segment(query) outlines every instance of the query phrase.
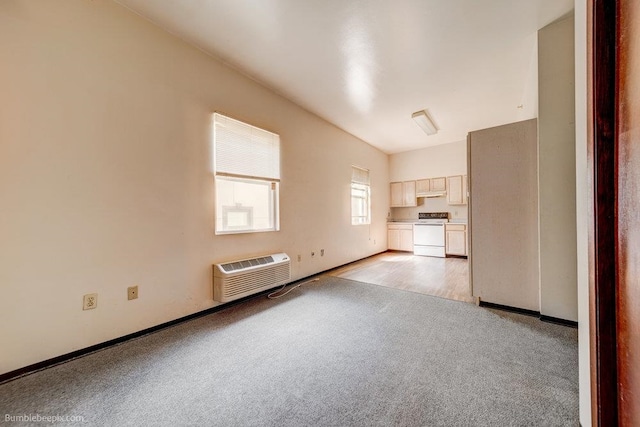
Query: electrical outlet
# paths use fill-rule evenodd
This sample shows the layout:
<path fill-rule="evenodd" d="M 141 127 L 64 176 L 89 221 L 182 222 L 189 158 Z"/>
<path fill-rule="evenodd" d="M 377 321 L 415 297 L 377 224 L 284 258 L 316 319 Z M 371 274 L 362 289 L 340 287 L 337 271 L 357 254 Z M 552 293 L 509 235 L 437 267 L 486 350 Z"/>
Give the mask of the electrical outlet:
<path fill-rule="evenodd" d="M 320 253 L 322 257 L 323 255 L 324 257 L 324 254 L 325 250 L 323 249 L 322 248 Z"/>
<path fill-rule="evenodd" d="M 83 310 L 87 310 L 94 309 L 97 307 L 98 300 L 97 302 L 98 295 L 97 292 L 92 294 L 87 294 L 83 296 Z"/>
<path fill-rule="evenodd" d="M 138 299 L 138 287 L 137 285 L 135 286 L 128 287 L 128 300 Z"/>

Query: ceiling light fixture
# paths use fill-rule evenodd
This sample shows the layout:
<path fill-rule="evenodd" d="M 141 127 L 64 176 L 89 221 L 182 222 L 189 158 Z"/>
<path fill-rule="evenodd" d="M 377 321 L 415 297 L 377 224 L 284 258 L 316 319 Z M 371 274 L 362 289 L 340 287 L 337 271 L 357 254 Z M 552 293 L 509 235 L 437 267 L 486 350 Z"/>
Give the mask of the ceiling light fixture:
<path fill-rule="evenodd" d="M 427 135 L 433 135 L 438 132 L 438 128 L 429 114 L 427 110 L 422 110 L 412 114 L 412 117 Z"/>

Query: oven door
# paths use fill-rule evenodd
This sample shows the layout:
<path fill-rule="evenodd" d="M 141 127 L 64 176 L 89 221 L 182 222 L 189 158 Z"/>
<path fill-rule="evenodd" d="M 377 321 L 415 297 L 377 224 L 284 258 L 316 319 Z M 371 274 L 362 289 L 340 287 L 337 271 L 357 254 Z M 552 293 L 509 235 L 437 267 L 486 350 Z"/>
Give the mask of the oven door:
<path fill-rule="evenodd" d="M 416 255 L 436 257 L 444 258 L 446 256 L 445 251 L 445 237 L 444 224 L 414 224 L 414 254 Z"/>
<path fill-rule="evenodd" d="M 414 224 L 414 245 L 423 246 L 445 246 L 445 241 L 444 224 Z"/>

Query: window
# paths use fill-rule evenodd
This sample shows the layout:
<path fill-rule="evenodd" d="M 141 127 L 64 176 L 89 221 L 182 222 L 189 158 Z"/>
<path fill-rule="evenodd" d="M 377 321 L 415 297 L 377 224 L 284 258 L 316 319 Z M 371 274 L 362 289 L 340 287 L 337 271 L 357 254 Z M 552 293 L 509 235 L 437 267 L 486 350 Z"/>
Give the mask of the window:
<path fill-rule="evenodd" d="M 241 233 L 279 230 L 280 141 L 278 135 L 216 113 L 214 113 L 214 138 L 215 199 L 216 203 L 215 234 Z"/>
<path fill-rule="evenodd" d="M 366 224 L 370 224 L 370 191 L 369 170 L 360 168 L 352 165 L 351 194 L 351 207 L 352 225 Z"/>

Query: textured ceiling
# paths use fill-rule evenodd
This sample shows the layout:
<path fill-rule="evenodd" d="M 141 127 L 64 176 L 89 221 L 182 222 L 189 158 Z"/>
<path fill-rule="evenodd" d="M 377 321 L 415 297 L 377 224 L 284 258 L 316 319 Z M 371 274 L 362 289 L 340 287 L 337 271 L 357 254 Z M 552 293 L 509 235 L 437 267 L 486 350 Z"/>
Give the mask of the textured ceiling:
<path fill-rule="evenodd" d="M 463 140 L 469 131 L 537 117 L 537 30 L 570 12 L 573 7 L 573 0 L 185 0 L 116 0 L 122 4 L 189 42 L 199 47 L 341 128 L 388 153 L 392 153 Z M 441 131 L 429 137 L 411 120 L 411 113 L 428 108 Z"/>

